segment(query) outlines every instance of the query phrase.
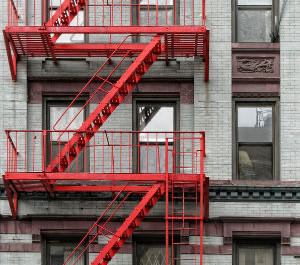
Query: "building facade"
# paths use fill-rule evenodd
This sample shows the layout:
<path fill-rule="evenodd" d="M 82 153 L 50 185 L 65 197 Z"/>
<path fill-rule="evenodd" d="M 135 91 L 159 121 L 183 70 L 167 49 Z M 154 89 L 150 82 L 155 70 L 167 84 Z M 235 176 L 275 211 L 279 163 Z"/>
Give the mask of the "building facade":
<path fill-rule="evenodd" d="M 101 127 L 98 145 L 103 148 L 81 152 L 67 172 L 104 172 L 106 167 L 130 172 L 149 173 L 158 172 L 157 166 L 166 167 L 165 159 L 157 158 L 158 151 L 165 152 L 165 135 L 173 131 L 192 132 L 205 132 L 205 174 L 209 179 L 209 217 L 205 219 L 203 233 L 203 264 L 268 265 L 300 265 L 300 184 L 298 173 L 300 165 L 300 6 L 297 0 L 207 0 L 205 8 L 206 27 L 209 31 L 209 81 L 205 82 L 206 64 L 203 60 L 204 54 L 157 59 L 143 77 Z M 34 167 L 47 166 L 61 150 L 60 141 L 66 143 L 72 138 L 73 132 L 62 135 L 57 132 L 47 135 L 35 131 L 58 129 L 63 130 L 85 103 L 90 102 L 76 118 L 69 129 L 76 130 L 94 111 L 104 96 L 98 93 L 89 101 L 98 83 L 85 89 L 60 122 L 56 122 L 66 108 L 111 54 L 99 56 L 82 56 L 71 55 L 58 56 L 54 62 L 49 49 L 49 56 L 20 56 L 17 63 L 16 81 L 12 81 L 5 40 L 1 37 L 0 46 L 1 69 L 0 130 L 0 168 L 3 175 L 12 163 L 6 152 L 9 146 L 5 130 L 28 130 L 27 138 L 19 133 L 18 165 L 28 172 L 45 171 Z M 19 193 L 17 215 L 13 218 L 3 181 L 0 185 L 0 264 L 40 264 L 47 265 L 62 264 L 114 198 L 118 191 L 58 192 L 53 199 L 50 194 L 34 190 Z M 177 0 L 134 4 L 123 1 L 115 9 L 100 3 L 81 8 L 73 22 L 81 26 L 108 26 L 112 24 L 124 27 L 133 24 L 151 28 L 151 23 L 174 25 L 201 25 L 202 6 L 190 1 Z M 161 198 L 110 262 L 110 264 L 164 264 L 166 259 L 165 248 L 165 201 Z M 54 14 L 63 1 L 10 0 L 0 2 L 0 21 L 3 31 L 10 22 L 11 2 L 20 8 L 18 18 L 20 25 L 40 26 Z M 173 246 L 169 252 L 172 264 L 199 264 L 201 255 L 199 235 L 175 225 L 178 232 L 172 232 Z M 60 46 L 72 44 L 101 43 L 97 34 L 63 34 L 58 38 Z M 77 264 L 91 264 L 105 245 L 105 236 L 100 234 Z M 111 221 L 108 229 L 114 230 L 122 224 L 128 215 L 129 210 L 141 198 L 137 195 L 130 199 Z M 112 80 L 118 80 L 135 59 L 129 56 L 112 75 Z M 101 76 L 106 79 L 121 60 L 112 56 Z M 133 33 L 125 42 L 148 43 L 147 37 Z M 194 171 L 189 160 L 186 165 L 180 153 L 180 170 Z M 120 43 L 126 35 L 107 35 L 110 43 Z M 127 147 L 116 149 L 109 147 L 121 139 L 129 143 Z M 130 131 L 141 132 L 167 132 L 162 139 L 160 134 L 125 134 Z M 145 145 L 138 152 L 132 143 L 136 138 Z M 47 148 L 34 147 L 35 138 L 42 141 Z M 175 138 L 167 143 L 173 147 L 177 143 Z M 107 94 L 110 84 L 106 82 L 103 88 Z M 115 134 L 110 131 L 124 132 L 123 136 Z M 88 239 L 79 247 L 83 249 L 88 243 Z M 110 162 L 104 162 L 104 151 Z M 75 254 L 69 264 L 78 258 Z M 181 246 L 185 240 L 191 244 Z M 71 185 L 78 185 L 76 178 Z"/>

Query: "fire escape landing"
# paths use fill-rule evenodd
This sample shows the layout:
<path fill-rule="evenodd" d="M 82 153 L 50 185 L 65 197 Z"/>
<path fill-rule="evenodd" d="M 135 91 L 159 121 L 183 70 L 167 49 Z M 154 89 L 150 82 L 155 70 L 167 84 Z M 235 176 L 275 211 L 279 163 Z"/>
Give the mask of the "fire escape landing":
<path fill-rule="evenodd" d="M 205 64 L 205 81 L 209 80 L 209 32 L 205 26 L 205 0 L 200 0 L 190 3 L 186 0 L 182 0 L 183 14 L 177 15 L 175 11 L 170 19 L 170 1 L 142 1 L 137 4 L 123 0 L 116 0 L 111 3 L 96 0 L 90 3 L 86 0 L 61 0 L 61 6 L 57 8 L 49 5 L 49 10 L 45 8 L 42 17 L 38 19 L 37 0 L 33 0 L 34 5 L 31 9 L 26 7 L 26 1 L 21 5 L 22 1 L 8 0 L 8 25 L 3 32 L 13 82 L 17 77 L 17 62 L 21 56 L 32 57 L 45 57 L 52 58 L 55 63 L 58 57 L 109 57 L 118 46 L 121 40 L 127 35 L 131 35 L 134 40 L 123 44 L 113 56 L 117 57 L 122 56 L 128 51 L 134 56 L 140 53 L 147 44 L 140 41 L 139 37 L 147 35 L 149 36 L 162 35 L 165 48 L 159 57 L 165 58 L 166 62 L 171 58 L 201 56 Z M 86 40 L 80 43 L 64 41 L 63 36 L 81 36 Z M 80 12 L 84 13 L 85 19 L 78 20 Z M 48 22 L 46 12 L 53 13 Z M 176 1 L 172 5 L 173 9 L 177 10 Z M 122 37 L 117 41 L 116 36 Z M 90 24 L 87 27 L 81 24 Z M 43 0 L 45 6 L 47 1 Z M 93 38 L 93 41 L 86 41 Z"/>

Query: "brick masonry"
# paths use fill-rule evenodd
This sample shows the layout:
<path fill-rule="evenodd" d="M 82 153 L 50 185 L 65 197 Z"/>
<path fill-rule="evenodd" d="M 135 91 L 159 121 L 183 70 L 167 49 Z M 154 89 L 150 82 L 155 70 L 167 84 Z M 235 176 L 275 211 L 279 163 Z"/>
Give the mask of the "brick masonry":
<path fill-rule="evenodd" d="M 180 130 L 206 130 L 206 173 L 212 180 L 232 180 L 232 112 L 231 77 L 231 0 L 206 0 L 207 24 L 211 34 L 210 51 L 210 83 L 203 83 L 204 65 L 200 58 L 190 59 L 179 59 L 172 61 L 166 67 L 164 61 L 158 61 L 144 77 L 144 83 L 155 80 L 178 80 L 183 79 L 194 83 L 194 97 L 191 105 L 181 101 L 180 108 Z M 4 173 L 6 166 L 6 155 L 3 150 L 6 146 L 6 138 L 4 134 L 4 129 L 42 129 L 42 103 L 28 103 L 28 79 L 37 81 L 44 80 L 52 81 L 85 80 L 99 67 L 100 63 L 97 59 L 72 60 L 60 60 L 57 66 L 50 60 L 27 60 L 23 57 L 18 64 L 18 80 L 15 84 L 11 80 L 3 39 L 1 36 L 0 46 L 0 147 L 2 151 L 0 155 L 0 172 Z M 283 18 L 281 28 L 280 58 L 281 62 L 280 135 L 280 178 L 284 181 L 297 181 L 300 167 L 300 94 L 299 90 L 300 80 L 300 51 L 299 47 L 300 39 L 300 7 L 297 0 L 289 0 Z M 210 202 L 210 216 L 215 218 L 226 217 L 300 218 L 300 207 L 298 202 L 276 203 L 248 201 L 246 197 L 243 202 Z M 21 216 L 30 215 L 51 215 L 60 214 L 89 216 L 98 215 L 109 202 L 103 201 L 75 201 L 21 200 L 19 208 Z M 221 235 L 215 236 L 213 232 L 204 238 L 205 247 L 215 247 L 221 250 L 212 254 L 204 254 L 204 265 L 232 264 L 232 250 L 224 247 L 224 241 Z M 131 102 L 122 105 L 109 119 L 103 128 L 107 130 L 132 130 L 132 106 Z M 37 251 L 18 252 L 14 251 L 0 251 L 0 260 L 2 264 L 33 265 L 41 264 L 41 253 Z M 18 231 L 13 233 L 0 232 L 0 245 L 3 249 L 13 244 L 25 244 L 32 245 L 31 234 L 32 230 L 27 233 Z M 7 227 L 19 227 L 14 220 L 4 226 L 4 219 L 9 218 L 10 212 L 7 200 L 0 200 L 0 228 L 5 231 Z M 132 264 L 132 257 L 131 253 L 116 254 L 111 264 L 121 264 L 128 265 Z M 0 1 L 0 23 L 2 30 L 6 24 L 6 1 Z M 299 260 L 293 255 L 281 255 L 281 263 L 289 265 L 299 264 Z M 290 245 L 298 250 L 300 243 L 300 228 L 295 228 Z M 150 217 L 160 217 L 164 215 L 163 202 L 160 202 L 152 211 Z M 92 261 L 96 254 L 91 252 L 88 258 Z M 124 210 L 119 217 L 123 217 L 128 213 Z M 188 253 L 181 256 L 189 258 Z M 190 237 L 191 243 L 195 238 Z M 27 220 L 20 223 L 26 224 Z"/>

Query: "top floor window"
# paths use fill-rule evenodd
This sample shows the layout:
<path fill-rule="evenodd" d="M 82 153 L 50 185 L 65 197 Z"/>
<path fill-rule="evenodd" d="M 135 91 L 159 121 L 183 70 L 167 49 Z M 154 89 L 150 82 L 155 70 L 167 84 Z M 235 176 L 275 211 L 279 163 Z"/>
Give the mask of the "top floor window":
<path fill-rule="evenodd" d="M 58 39 L 56 43 L 80 43 L 84 42 L 84 34 L 62 34 Z M 48 0 L 48 18 L 51 18 L 64 1 L 65 0 Z M 85 11 L 86 10 L 82 9 L 78 12 L 78 15 L 74 17 L 74 18 L 70 24 L 70 26 L 85 26 Z"/>
<path fill-rule="evenodd" d="M 278 21 L 276 0 L 235 0 L 235 42 L 275 42 L 277 39 L 274 33 L 274 29 Z"/>

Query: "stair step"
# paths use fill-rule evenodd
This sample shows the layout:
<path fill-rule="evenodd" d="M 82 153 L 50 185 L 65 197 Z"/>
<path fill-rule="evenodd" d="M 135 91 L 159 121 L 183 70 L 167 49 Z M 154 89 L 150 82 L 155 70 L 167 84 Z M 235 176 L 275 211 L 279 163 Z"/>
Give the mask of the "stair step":
<path fill-rule="evenodd" d="M 127 88 L 127 85 L 125 84 L 119 89 L 119 93 L 123 95 L 127 95 L 129 92 Z"/>
<path fill-rule="evenodd" d="M 102 111 L 103 116 L 104 115 L 108 115 L 108 117 L 111 113 L 111 109 L 109 105 L 106 105 Z"/>
<path fill-rule="evenodd" d="M 77 154 L 76 149 L 74 146 L 72 146 L 69 152 L 69 155 L 72 157 L 76 157 Z"/>
<path fill-rule="evenodd" d="M 68 161 L 66 157 L 64 157 L 66 156 L 62 157 L 60 161 L 60 165 L 64 168 L 67 168 L 68 166 Z"/>
<path fill-rule="evenodd" d="M 112 101 L 110 101 L 112 105 L 119 105 L 120 103 L 120 101 L 118 95 L 116 95 L 110 100 Z"/>
<path fill-rule="evenodd" d="M 95 121 L 93 121 L 96 126 L 101 126 L 103 124 L 102 121 L 100 114 L 98 115 L 97 116 L 94 120 Z"/>
<path fill-rule="evenodd" d="M 78 140 L 78 145 L 81 146 L 85 146 L 85 140 L 83 136 L 81 134 Z"/>

